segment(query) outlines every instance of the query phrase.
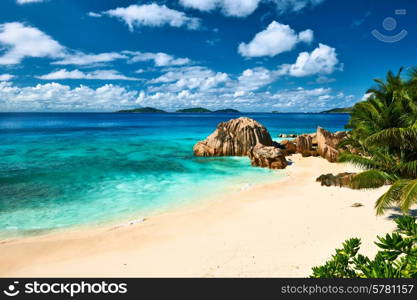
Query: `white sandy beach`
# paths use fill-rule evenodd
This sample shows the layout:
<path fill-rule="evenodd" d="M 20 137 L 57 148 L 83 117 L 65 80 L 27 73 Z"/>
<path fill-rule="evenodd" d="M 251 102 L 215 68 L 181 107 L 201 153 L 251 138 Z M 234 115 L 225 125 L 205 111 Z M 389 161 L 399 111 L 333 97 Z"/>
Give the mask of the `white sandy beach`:
<path fill-rule="evenodd" d="M 321 158 L 311 157 L 302 159 L 299 154 L 288 157 L 295 162 L 284 171 L 289 175 L 271 184 L 239 192 L 230 197 L 221 198 L 149 218 L 145 222 L 123 227 L 106 226 L 92 229 L 80 229 L 40 236 L 0 241 L 0 277 L 63 276 L 86 277 L 172 277 L 308 277 L 311 273 L 311 267 L 324 263 L 346 238 L 359 237 L 363 239 L 362 254 L 373 255 L 376 249 L 373 243 L 377 235 L 392 231 L 395 226 L 388 215 L 380 217 L 375 216 L 374 203 L 387 187 L 370 191 L 360 191 L 334 187 L 322 187 L 314 180 L 321 174 L 354 171 L 353 167 L 342 164 L 332 164 Z M 363 203 L 362 207 L 350 207 L 355 202 Z"/>

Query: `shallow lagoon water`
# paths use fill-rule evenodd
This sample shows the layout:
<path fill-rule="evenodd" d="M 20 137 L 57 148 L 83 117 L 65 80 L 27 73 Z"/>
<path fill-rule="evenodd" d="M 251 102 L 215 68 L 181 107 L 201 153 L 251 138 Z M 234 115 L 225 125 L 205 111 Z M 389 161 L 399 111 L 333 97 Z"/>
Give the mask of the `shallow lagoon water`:
<path fill-rule="evenodd" d="M 248 159 L 244 157 L 198 158 L 193 156 L 192 147 L 196 141 L 203 139 L 214 130 L 217 123 L 241 116 L 234 114 L 124 114 L 102 113 L 0 113 L 0 235 L 7 236 L 30 234 L 52 229 L 105 222 L 112 219 L 135 215 L 141 217 L 173 207 L 253 185 L 267 182 L 283 176 L 283 172 L 251 167 Z M 274 138 L 280 133 L 299 133 L 314 132 L 317 125 L 333 131 L 342 130 L 348 119 L 346 114 L 244 114 L 257 120 L 266 126 Z"/>

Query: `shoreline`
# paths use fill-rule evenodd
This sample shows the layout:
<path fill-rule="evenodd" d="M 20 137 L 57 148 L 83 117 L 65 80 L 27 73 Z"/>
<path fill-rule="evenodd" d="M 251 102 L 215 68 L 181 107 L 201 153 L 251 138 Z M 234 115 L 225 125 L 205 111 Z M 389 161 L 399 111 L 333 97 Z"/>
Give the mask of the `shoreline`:
<path fill-rule="evenodd" d="M 274 182 L 254 187 L 208 201 L 199 201 L 171 211 L 149 217 L 143 222 L 125 226 L 107 224 L 96 227 L 70 229 L 38 236 L 26 237 L 0 241 L 0 277 L 169 277 L 307 277 L 311 272 L 311 267 L 324 263 L 347 238 L 358 236 L 363 239 L 362 254 L 374 255 L 376 248 L 373 244 L 377 236 L 395 229 L 394 223 L 385 216 L 376 217 L 373 206 L 377 198 L 387 187 L 369 191 L 361 191 L 335 187 L 322 187 L 314 179 L 322 174 L 355 171 L 354 167 L 344 164 L 332 164 L 321 158 L 314 157 L 302 158 L 300 154 L 287 157 L 295 162 L 286 169 L 287 176 L 279 178 Z M 365 206 L 356 208 L 350 206 L 357 201 Z"/>
<path fill-rule="evenodd" d="M 235 195 L 256 188 L 260 188 L 284 179 L 287 175 L 285 169 L 281 170 L 269 170 L 270 174 L 258 182 L 253 183 L 243 182 L 245 183 L 238 183 L 231 180 L 228 185 L 222 186 L 220 190 L 201 197 L 189 199 L 185 201 L 170 203 L 166 205 L 155 208 L 151 210 L 135 211 L 119 215 L 114 215 L 108 218 L 92 222 L 53 228 L 20 230 L 16 230 L 16 232 L 22 232 L 15 235 L 0 235 L 0 244 L 18 240 L 56 235 L 60 235 L 74 232 L 78 232 L 128 226 L 135 224 L 142 223 L 146 220 L 162 215 L 183 211 L 204 206 L 205 204 L 214 202 L 217 199 Z M 246 182 L 248 178 L 243 178 Z"/>

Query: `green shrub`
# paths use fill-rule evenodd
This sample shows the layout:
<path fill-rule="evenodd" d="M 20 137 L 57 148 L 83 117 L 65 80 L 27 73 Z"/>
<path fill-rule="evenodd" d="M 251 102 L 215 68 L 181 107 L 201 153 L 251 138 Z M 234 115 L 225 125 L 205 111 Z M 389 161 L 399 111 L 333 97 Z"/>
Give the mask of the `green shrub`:
<path fill-rule="evenodd" d="M 360 248 L 361 241 L 357 238 L 350 239 L 344 242 L 342 249 L 336 249 L 336 254 L 328 261 L 323 265 L 312 268 L 313 273 L 310 277 L 317 278 L 417 278 L 417 227 L 416 218 L 409 216 L 403 216 L 396 219 L 397 229 L 394 233 L 388 234 L 384 237 L 377 237 L 379 242 L 374 242 L 380 249 L 373 260 L 365 256 L 358 253 Z"/>

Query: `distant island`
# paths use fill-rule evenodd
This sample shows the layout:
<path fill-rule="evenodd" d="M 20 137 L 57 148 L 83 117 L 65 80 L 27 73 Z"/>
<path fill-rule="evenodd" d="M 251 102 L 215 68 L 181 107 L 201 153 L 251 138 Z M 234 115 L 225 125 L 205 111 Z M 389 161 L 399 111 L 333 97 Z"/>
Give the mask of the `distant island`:
<path fill-rule="evenodd" d="M 213 113 L 240 113 L 240 111 L 233 109 L 223 109 L 219 110 L 213 111 Z"/>
<path fill-rule="evenodd" d="M 166 111 L 150 107 L 145 107 L 143 108 L 138 108 L 127 110 L 122 110 L 116 112 L 118 113 L 166 113 Z"/>
<path fill-rule="evenodd" d="M 197 107 L 193 108 L 189 108 L 176 110 L 175 113 L 226 113 L 230 114 L 237 113 L 242 113 L 238 110 L 229 108 L 225 109 L 214 110 L 214 111 L 201 107 Z M 151 107 L 144 107 L 142 108 L 127 109 L 116 111 L 116 113 L 169 113 L 167 111 Z M 336 113 L 351 113 L 353 108 L 351 107 L 344 108 L 336 108 L 324 111 L 318 113 L 329 113 L 327 114 Z M 282 112 L 276 111 L 272 111 L 271 114 L 278 114 Z M 292 113 L 297 113 L 296 111 Z"/>
<path fill-rule="evenodd" d="M 351 113 L 352 111 L 352 107 L 349 107 L 345 108 L 336 108 L 320 112 L 323 113 Z"/>
<path fill-rule="evenodd" d="M 200 107 L 195 107 L 197 108 L 189 108 L 177 110 L 176 113 L 240 113 L 240 111 L 233 109 L 223 109 L 212 111 L 208 109 Z M 169 112 L 159 109 L 158 109 L 151 107 L 142 107 L 144 108 L 140 108 L 128 109 L 116 111 L 116 113 L 167 113 Z"/>
<path fill-rule="evenodd" d="M 182 109 L 175 111 L 178 113 L 207 113 L 212 112 L 212 111 L 205 108 L 199 107 L 195 107 L 197 108 L 192 108 Z"/>

